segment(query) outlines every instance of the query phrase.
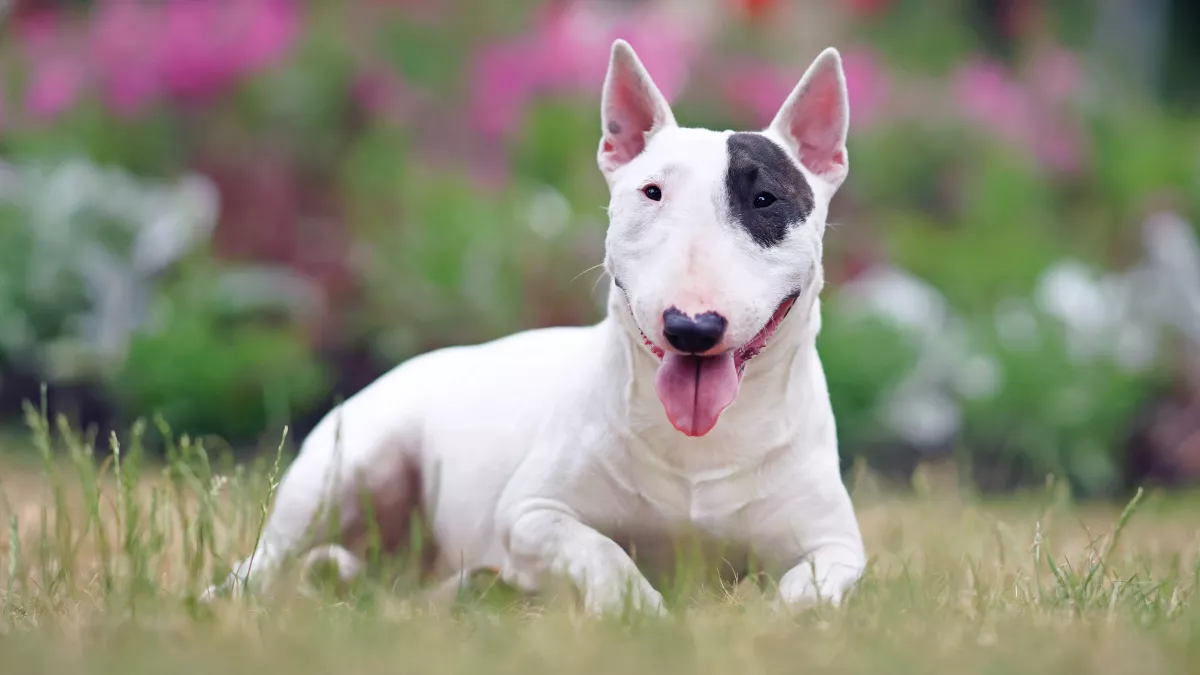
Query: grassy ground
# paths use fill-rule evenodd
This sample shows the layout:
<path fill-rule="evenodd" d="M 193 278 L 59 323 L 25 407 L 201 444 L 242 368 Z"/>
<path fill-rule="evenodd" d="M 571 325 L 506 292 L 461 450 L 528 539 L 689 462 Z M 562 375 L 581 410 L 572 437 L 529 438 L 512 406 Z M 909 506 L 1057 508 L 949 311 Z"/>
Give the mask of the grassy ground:
<path fill-rule="evenodd" d="M 852 486 L 872 564 L 857 592 L 842 609 L 823 608 L 792 619 L 772 614 L 756 584 L 725 588 L 681 583 L 667 595 L 674 609 L 666 621 L 585 621 L 566 595 L 537 602 L 517 597 L 486 579 L 456 598 L 434 597 L 416 586 L 402 565 L 383 570 L 350 590 L 299 583 L 275 599 L 199 605 L 193 598 L 211 578 L 226 573 L 229 562 L 249 551 L 259 530 L 274 471 L 272 457 L 246 469 L 216 468 L 202 447 L 185 439 L 172 447 L 168 464 L 144 462 L 136 438 L 116 455 L 89 451 L 87 442 L 32 415 L 34 454 L 0 465 L 1 572 L 0 673 L 178 673 L 440 673 L 814 672 L 865 673 L 1151 673 L 1188 671 L 1200 656 L 1200 609 L 1195 608 L 1200 570 L 1200 501 L 1185 496 L 1149 494 L 1131 507 L 1074 504 L 1058 489 L 992 502 L 961 493 L 935 472 L 925 472 L 911 494 L 888 494 L 865 472 L 855 473 Z"/>

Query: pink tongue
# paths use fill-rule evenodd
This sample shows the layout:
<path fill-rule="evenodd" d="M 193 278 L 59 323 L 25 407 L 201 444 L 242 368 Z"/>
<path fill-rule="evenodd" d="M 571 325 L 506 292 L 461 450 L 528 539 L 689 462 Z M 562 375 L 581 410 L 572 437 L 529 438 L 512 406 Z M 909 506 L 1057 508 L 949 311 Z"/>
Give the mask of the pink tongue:
<path fill-rule="evenodd" d="M 688 436 L 703 436 L 715 426 L 722 411 L 732 403 L 738 391 L 739 381 L 731 351 L 717 356 L 707 357 L 688 356 L 669 353 L 664 356 L 656 377 L 655 389 L 673 426 Z"/>

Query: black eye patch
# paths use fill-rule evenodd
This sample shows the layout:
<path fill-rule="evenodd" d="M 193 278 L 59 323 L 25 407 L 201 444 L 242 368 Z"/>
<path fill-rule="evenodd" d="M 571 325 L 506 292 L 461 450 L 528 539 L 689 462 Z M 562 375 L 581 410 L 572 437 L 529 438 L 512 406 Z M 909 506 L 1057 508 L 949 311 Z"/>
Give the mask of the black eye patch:
<path fill-rule="evenodd" d="M 726 140 L 729 161 L 726 179 L 726 195 L 731 216 L 748 232 L 755 242 L 764 247 L 776 246 L 784 241 L 790 228 L 805 221 L 814 208 L 814 197 L 811 187 L 801 172 L 778 144 L 758 133 L 734 133 Z"/>

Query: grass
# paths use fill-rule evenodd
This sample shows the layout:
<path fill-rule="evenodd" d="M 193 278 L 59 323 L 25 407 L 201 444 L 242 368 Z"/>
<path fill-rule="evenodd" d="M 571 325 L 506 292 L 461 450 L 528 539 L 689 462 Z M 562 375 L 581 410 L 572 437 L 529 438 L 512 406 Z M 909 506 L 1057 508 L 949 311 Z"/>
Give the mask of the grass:
<path fill-rule="evenodd" d="M 268 669 L 291 673 L 757 673 L 780 672 L 897 673 L 1154 673 L 1187 671 L 1200 655 L 1200 610 L 1196 609 L 1200 564 L 1200 502 L 1186 495 L 1142 494 L 1127 506 L 1076 504 L 1051 482 L 1046 491 L 995 501 L 965 493 L 930 469 L 902 496 L 884 489 L 863 469 L 850 478 L 872 564 L 856 592 L 842 608 L 823 608 L 791 618 L 773 614 L 756 584 L 725 587 L 683 582 L 667 591 L 672 610 L 668 620 L 585 620 L 566 594 L 537 601 L 516 596 L 488 578 L 454 598 L 431 594 L 406 573 L 403 562 L 383 566 L 350 589 L 293 578 L 276 597 L 199 604 L 195 595 L 253 548 L 278 471 L 273 453 L 243 468 L 211 458 L 204 444 L 184 438 L 167 445 L 166 462 L 147 459 L 145 427 L 102 445 L 29 410 L 34 459 L 7 459 L 0 470 L 0 550 L 4 551 L 0 574 L 0 669 L 7 673 L 261 673 Z"/>

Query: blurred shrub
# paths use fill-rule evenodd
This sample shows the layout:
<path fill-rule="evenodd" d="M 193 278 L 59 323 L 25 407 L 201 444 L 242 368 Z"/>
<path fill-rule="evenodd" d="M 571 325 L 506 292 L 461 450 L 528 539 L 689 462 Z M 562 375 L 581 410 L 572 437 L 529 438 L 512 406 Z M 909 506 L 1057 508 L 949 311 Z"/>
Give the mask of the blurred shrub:
<path fill-rule="evenodd" d="M 306 411 L 325 395 L 329 380 L 325 366 L 316 361 L 307 340 L 287 314 L 276 305 L 283 296 L 273 295 L 261 308 L 230 301 L 226 291 L 264 287 L 263 282 L 221 284 L 221 270 L 189 270 L 186 277 L 158 295 L 149 324 L 132 337 L 126 357 L 115 368 L 108 380 L 121 409 L 127 415 L 160 414 L 174 429 L 185 429 L 192 434 L 214 434 L 237 441 L 254 440 L 287 424 L 294 414 Z M 296 284 L 296 279 L 284 279 L 285 283 Z"/>
<path fill-rule="evenodd" d="M 4 264 L 0 269 L 0 314 L 4 328 L 0 348 L 8 362 L 21 364 L 58 381 L 102 377 L 109 362 L 122 357 L 131 332 L 140 326 L 160 275 L 208 234 L 217 215 L 217 197 L 208 182 L 195 176 L 172 184 L 143 183 L 121 170 L 102 168 L 86 161 L 76 160 L 62 163 L 0 164 L 0 235 L 4 240 Z"/>
<path fill-rule="evenodd" d="M 320 299 L 309 283 L 286 270 L 206 263 L 203 243 L 216 221 L 217 197 L 209 182 L 196 176 L 171 184 L 147 183 L 126 173 L 77 160 L 59 164 L 0 165 L 0 361 L 10 373 L 39 378 L 50 385 L 95 384 L 108 388 L 125 420 L 160 411 L 174 427 L 247 439 L 305 406 L 323 391 L 323 376 L 304 337 L 294 327 L 296 318 L 312 312 Z M 200 265 L 185 266 L 179 277 L 179 262 L 195 256 Z M 254 317 L 274 317 L 278 325 L 258 325 Z M 36 390 L 21 393 L 36 400 Z"/>
<path fill-rule="evenodd" d="M 1153 373 L 1129 369 L 1108 358 L 1083 359 L 1070 351 L 1064 326 L 1043 314 L 1031 314 L 1030 332 L 1019 339 L 1002 339 L 993 322 L 983 321 L 975 337 L 997 359 L 1003 379 L 993 396 L 964 400 L 964 429 L 962 443 L 974 477 L 982 486 L 995 490 L 1042 483 L 1049 473 L 1068 481 L 1077 495 L 1085 497 L 1110 497 L 1123 488 L 1121 471 L 1125 462 L 1123 442 L 1132 432 L 1133 413 L 1149 396 L 1156 381 Z"/>
<path fill-rule="evenodd" d="M 997 3 L 890 0 L 803 6 L 775 0 L 723 4 L 702 16 L 661 14 L 619 2 L 612 25 L 562 3 L 287 3 L 270 1 L 140 3 L 91 0 L 59 13 L 44 3 L 16 3 L 11 41 L 0 41 L 0 153 L 11 161 L 0 174 L 0 361 L 55 383 L 92 382 L 114 398 L 125 416 L 163 412 L 175 429 L 244 438 L 328 400 L 333 373 L 315 354 L 321 346 L 366 343 L 388 364 L 442 345 L 481 341 L 531 326 L 589 322 L 598 318 L 603 249 L 605 189 L 594 162 L 598 130 L 596 102 L 610 32 L 629 37 L 679 108 L 682 122 L 744 128 L 764 125 L 793 86 L 816 47 L 796 47 L 797 16 L 843 49 L 855 123 L 850 144 L 855 167 L 832 217 L 849 231 L 866 231 L 871 253 L 933 286 L 969 334 L 971 357 L 995 370 L 995 391 L 968 396 L 944 367 L 922 375 L 933 343 L 905 326 L 845 310 L 831 284 L 820 343 L 846 464 L 858 456 L 884 467 L 903 454 L 945 452 L 946 448 L 914 448 L 897 425 L 917 384 L 958 406 L 956 448 L 985 482 L 1009 485 L 1061 472 L 1082 493 L 1103 494 L 1115 485 L 1123 429 L 1156 378 L 1102 362 L 1073 361 L 1053 318 L 1037 316 L 1039 342 L 1024 348 L 1004 339 L 993 317 L 1007 299 L 1031 297 L 1042 273 L 1068 253 L 1102 269 L 1125 266 L 1135 224 L 1160 201 L 1200 221 L 1200 154 L 1200 127 L 1193 118 L 1168 116 L 1151 102 L 1094 95 L 1079 50 L 1091 13 L 1086 2 L 1027 11 L 1019 21 L 1000 21 Z M 353 278 L 337 294 L 311 268 L 324 265 Z M 194 172 L 205 172 L 222 190 L 222 204 Z M 853 276 L 830 260 L 830 279 Z"/>
<path fill-rule="evenodd" d="M 917 350 L 910 336 L 881 318 L 841 311 L 837 301 L 823 304 L 822 329 L 818 339 L 818 345 L 828 384 L 832 407 L 835 415 L 843 468 L 848 468 L 860 457 L 877 469 L 883 470 L 904 459 L 896 456 L 898 444 L 894 432 L 883 418 L 883 406 L 887 397 L 916 364 Z"/>

